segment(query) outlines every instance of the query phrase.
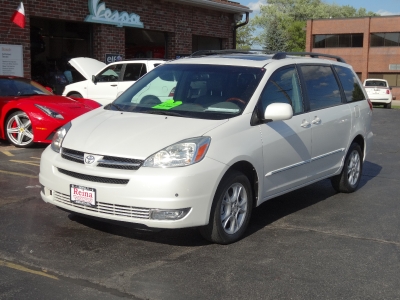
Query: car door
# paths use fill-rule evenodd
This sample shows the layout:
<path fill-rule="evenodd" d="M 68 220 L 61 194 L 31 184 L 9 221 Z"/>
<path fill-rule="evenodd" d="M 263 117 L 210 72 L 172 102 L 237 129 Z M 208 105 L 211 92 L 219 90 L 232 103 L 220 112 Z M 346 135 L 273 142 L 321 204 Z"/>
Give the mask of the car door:
<path fill-rule="evenodd" d="M 340 167 L 348 146 L 351 129 L 351 112 L 350 108 L 342 99 L 341 90 L 331 65 L 322 65 L 314 64 L 312 65 L 301 65 L 300 68 L 307 92 L 310 112 L 310 120 L 312 132 L 312 145 L 310 169 L 310 181 L 317 180 L 334 174 Z"/>
<path fill-rule="evenodd" d="M 122 77 L 122 79 L 118 84 L 118 90 L 117 94 L 118 96 L 121 94 L 142 76 L 147 73 L 147 68 L 145 63 L 143 63 L 127 62 L 125 68 L 124 73 Z"/>
<path fill-rule="evenodd" d="M 263 113 L 268 105 L 274 103 L 288 103 L 292 105 L 294 115 L 291 119 L 283 121 L 278 121 L 270 122 L 260 125 L 262 140 L 264 168 L 264 186 L 263 197 L 268 198 L 301 185 L 306 182 L 309 171 L 309 164 L 311 156 L 311 125 L 308 120 L 308 113 L 305 113 L 302 91 L 296 67 L 295 65 L 290 65 L 277 70 L 270 77 L 261 95 L 259 104 Z"/>
<path fill-rule="evenodd" d="M 111 102 L 116 98 L 118 91 L 118 85 L 120 81 L 120 74 L 123 68 L 123 64 L 111 64 L 96 75 L 96 83 L 90 80 L 88 86 L 88 98 L 99 102 L 104 105 Z"/>

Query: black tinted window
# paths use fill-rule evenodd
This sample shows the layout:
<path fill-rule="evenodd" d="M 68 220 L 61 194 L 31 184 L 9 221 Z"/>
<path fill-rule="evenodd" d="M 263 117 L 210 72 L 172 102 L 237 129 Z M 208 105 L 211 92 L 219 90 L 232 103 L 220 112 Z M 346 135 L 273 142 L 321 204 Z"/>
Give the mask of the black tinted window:
<path fill-rule="evenodd" d="M 365 98 L 363 92 L 355 75 L 349 68 L 338 66 L 334 67 L 339 76 L 341 83 L 345 93 L 347 102 L 357 101 L 362 100 Z"/>
<path fill-rule="evenodd" d="M 268 104 L 275 103 L 287 103 L 292 105 L 294 114 L 303 112 L 303 104 L 301 90 L 297 73 L 295 66 L 278 70 L 270 77 L 261 96 L 262 108 L 264 112 Z"/>
<path fill-rule="evenodd" d="M 145 64 L 141 63 L 127 63 L 125 71 L 123 81 L 135 81 L 137 80 L 147 72 L 147 70 Z"/>
<path fill-rule="evenodd" d="M 310 109 L 313 110 L 323 109 L 323 108 L 337 105 L 341 103 L 341 97 L 339 87 L 335 77 L 332 70 L 330 66 L 308 65 L 304 65 L 300 67 L 304 77 L 309 98 L 310 105 Z"/>

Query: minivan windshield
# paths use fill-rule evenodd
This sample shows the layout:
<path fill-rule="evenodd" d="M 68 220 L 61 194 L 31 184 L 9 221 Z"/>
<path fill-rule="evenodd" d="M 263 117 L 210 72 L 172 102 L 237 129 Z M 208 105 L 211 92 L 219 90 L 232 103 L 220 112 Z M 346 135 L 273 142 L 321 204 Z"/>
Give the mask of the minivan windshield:
<path fill-rule="evenodd" d="M 167 115 L 206 119 L 226 119 L 240 115 L 245 108 L 266 70 L 261 68 L 234 66 L 187 64 L 166 64 L 159 66 L 141 78 L 111 104 L 105 107 L 106 109 L 132 112 Z"/>

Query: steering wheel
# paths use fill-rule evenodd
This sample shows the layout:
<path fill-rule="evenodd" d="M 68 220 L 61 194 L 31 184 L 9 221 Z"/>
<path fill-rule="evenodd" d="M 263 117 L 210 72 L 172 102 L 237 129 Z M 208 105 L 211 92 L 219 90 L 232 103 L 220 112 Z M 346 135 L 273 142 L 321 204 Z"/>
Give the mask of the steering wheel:
<path fill-rule="evenodd" d="M 243 100 L 239 98 L 233 97 L 228 99 L 227 98 L 226 102 L 240 102 L 241 104 L 246 105 L 247 103 Z"/>
<path fill-rule="evenodd" d="M 140 104 L 146 104 L 150 105 L 155 104 L 160 104 L 161 102 L 159 98 L 153 95 L 148 95 L 144 96 L 140 101 Z"/>

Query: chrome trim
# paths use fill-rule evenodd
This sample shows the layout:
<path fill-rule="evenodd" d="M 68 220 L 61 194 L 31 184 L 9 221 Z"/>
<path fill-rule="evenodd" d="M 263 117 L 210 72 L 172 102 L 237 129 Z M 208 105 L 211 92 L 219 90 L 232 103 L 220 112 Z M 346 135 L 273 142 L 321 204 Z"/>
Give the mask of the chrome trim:
<path fill-rule="evenodd" d="M 309 160 L 304 161 L 278 169 L 267 173 L 266 175 L 265 173 L 265 177 L 273 175 L 290 169 L 306 164 L 331 155 L 341 152 L 345 151 L 345 148 L 342 148 L 337 150 L 318 156 L 313 158 Z"/>
<path fill-rule="evenodd" d="M 328 156 L 331 155 L 341 152 L 342 152 L 346 149 L 345 148 L 341 148 L 341 149 L 336 150 L 322 155 L 315 157 L 311 159 L 311 162 L 317 160 Z"/>
<path fill-rule="evenodd" d="M 300 162 L 286 167 L 283 167 L 283 168 L 272 171 L 266 174 L 265 177 L 276 174 L 277 173 L 291 169 L 305 164 L 308 163 L 310 163 L 311 160 L 307 160 L 307 161 Z"/>

